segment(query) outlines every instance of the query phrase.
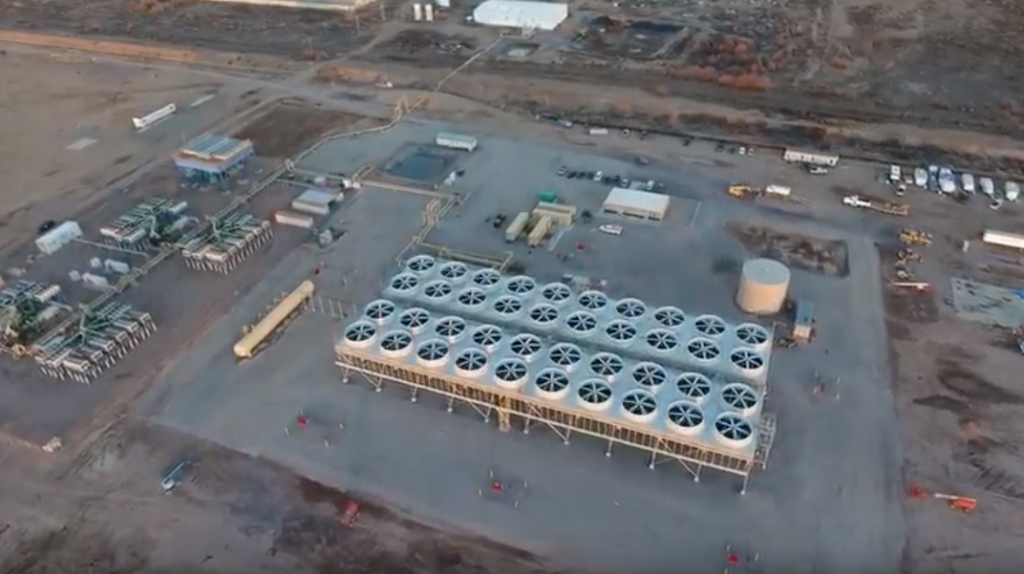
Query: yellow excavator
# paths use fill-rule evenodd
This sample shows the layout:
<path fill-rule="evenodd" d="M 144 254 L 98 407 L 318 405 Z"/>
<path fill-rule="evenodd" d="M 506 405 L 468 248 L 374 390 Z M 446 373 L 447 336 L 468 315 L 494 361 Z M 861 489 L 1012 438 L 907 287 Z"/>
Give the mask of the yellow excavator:
<path fill-rule="evenodd" d="M 728 187 L 727 190 L 728 195 L 740 199 L 745 199 L 751 197 L 755 192 L 751 186 L 744 184 L 733 184 Z"/>
<path fill-rule="evenodd" d="M 902 243 L 912 246 L 930 246 L 933 241 L 932 235 L 923 231 L 915 229 L 904 228 L 899 231 L 899 238 Z"/>

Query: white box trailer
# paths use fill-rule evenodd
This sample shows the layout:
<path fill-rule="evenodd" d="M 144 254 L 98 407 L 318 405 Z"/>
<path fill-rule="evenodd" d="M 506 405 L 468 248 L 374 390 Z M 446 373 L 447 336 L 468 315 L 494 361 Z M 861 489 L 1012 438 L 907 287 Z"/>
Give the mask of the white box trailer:
<path fill-rule="evenodd" d="M 274 219 L 277 224 L 309 229 L 313 228 L 314 223 L 314 218 L 309 215 L 283 210 L 274 213 Z"/>
<path fill-rule="evenodd" d="M 767 194 L 780 197 L 787 197 L 791 195 L 792 191 L 790 187 L 778 185 L 770 185 L 765 188 L 764 192 Z"/>
<path fill-rule="evenodd" d="M 36 239 L 35 242 L 37 249 L 42 253 L 48 255 L 54 253 L 64 246 L 81 237 L 82 231 L 79 225 L 73 221 L 67 221 L 52 229 Z"/>
<path fill-rule="evenodd" d="M 451 133 L 439 133 L 435 139 L 435 144 L 441 147 L 463 150 L 469 152 L 473 152 L 478 146 L 478 142 L 475 137 Z"/>
<path fill-rule="evenodd" d="M 172 103 L 141 117 L 133 117 L 132 120 L 135 130 L 142 131 L 150 127 L 158 122 L 171 116 L 177 111 L 176 105 Z"/>
<path fill-rule="evenodd" d="M 1024 250 L 1024 235 L 993 230 L 985 230 L 982 237 L 982 241 L 987 244 Z"/>
<path fill-rule="evenodd" d="M 786 149 L 783 155 L 783 159 L 788 162 L 831 167 L 835 167 L 840 159 L 838 155 L 833 155 L 815 152 L 804 151 L 792 149 Z"/>

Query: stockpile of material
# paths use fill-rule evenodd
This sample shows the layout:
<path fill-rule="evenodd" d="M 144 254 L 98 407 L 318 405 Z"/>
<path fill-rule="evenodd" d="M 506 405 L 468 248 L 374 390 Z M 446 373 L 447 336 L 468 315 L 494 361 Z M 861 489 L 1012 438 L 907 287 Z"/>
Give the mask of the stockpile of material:
<path fill-rule="evenodd" d="M 33 346 L 36 363 L 45 375 L 62 380 L 68 379 L 89 384 L 155 331 L 156 327 L 150 314 L 134 310 L 130 305 L 113 302 L 105 305 L 101 309 L 84 314 L 81 321 L 64 332 L 53 335 Z"/>
<path fill-rule="evenodd" d="M 230 273 L 243 261 L 258 249 L 267 244 L 273 238 L 273 231 L 270 223 L 247 214 L 235 214 L 211 224 L 210 231 L 205 237 L 197 238 L 184 247 L 181 252 L 186 265 L 190 268 L 224 274 Z"/>

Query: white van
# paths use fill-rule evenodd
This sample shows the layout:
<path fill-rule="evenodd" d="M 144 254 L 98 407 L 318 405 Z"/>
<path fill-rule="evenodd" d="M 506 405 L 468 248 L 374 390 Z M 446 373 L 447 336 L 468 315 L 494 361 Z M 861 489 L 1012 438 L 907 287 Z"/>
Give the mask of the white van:
<path fill-rule="evenodd" d="M 929 177 L 927 169 L 923 168 L 916 168 L 914 171 L 914 184 L 918 187 L 922 188 L 926 188 L 928 184 Z"/>
<path fill-rule="evenodd" d="M 973 175 L 968 173 L 963 173 L 961 176 L 961 185 L 964 191 L 970 194 L 975 193 L 975 181 Z"/>
<path fill-rule="evenodd" d="M 603 224 L 597 229 L 602 233 L 613 235 L 621 235 L 623 231 L 622 226 L 614 224 Z"/>
<path fill-rule="evenodd" d="M 993 182 L 990 178 L 986 177 L 979 178 L 979 183 L 982 193 L 989 197 L 995 197 L 995 187 Z"/>
<path fill-rule="evenodd" d="M 1020 193 L 1020 185 L 1013 181 L 1006 181 L 1004 185 L 1004 195 L 1006 200 L 1011 202 L 1015 202 L 1019 199 Z"/>

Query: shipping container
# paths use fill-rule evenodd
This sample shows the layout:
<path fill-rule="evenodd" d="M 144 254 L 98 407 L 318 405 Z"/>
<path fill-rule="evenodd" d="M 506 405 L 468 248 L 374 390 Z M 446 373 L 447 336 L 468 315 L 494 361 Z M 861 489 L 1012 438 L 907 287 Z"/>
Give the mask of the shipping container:
<path fill-rule="evenodd" d="M 564 227 L 568 227 L 572 225 L 576 219 L 577 215 L 577 208 L 570 205 L 539 202 L 532 212 L 533 217 L 541 218 L 548 216 L 552 219 L 554 223 Z"/>
<path fill-rule="evenodd" d="M 274 218 L 275 222 L 281 225 L 286 225 L 309 229 L 313 227 L 314 221 L 313 217 L 308 215 L 283 210 L 275 213 Z"/>
<path fill-rule="evenodd" d="M 439 133 L 435 139 L 435 144 L 439 146 L 454 149 L 458 149 L 470 152 L 474 151 L 478 146 L 478 142 L 475 137 L 451 133 Z"/>
<path fill-rule="evenodd" d="M 505 238 L 507 242 L 513 242 L 517 240 L 525 230 L 530 219 L 530 212 L 520 212 L 507 228 Z"/>
<path fill-rule="evenodd" d="M 37 248 L 41 253 L 49 255 L 54 253 L 64 246 L 81 237 L 82 231 L 79 225 L 73 221 L 67 221 L 52 229 L 36 239 L 35 242 Z"/>
<path fill-rule="evenodd" d="M 320 216 L 324 216 L 330 214 L 330 209 L 328 205 L 317 203 L 306 202 L 296 198 L 291 204 L 291 209 L 297 212 Z"/>
<path fill-rule="evenodd" d="M 1001 246 L 1024 250 L 1024 235 L 993 230 L 985 230 L 982 237 L 983 242 L 988 244 Z"/>
<path fill-rule="evenodd" d="M 541 244 L 551 231 L 554 222 L 551 216 L 545 214 L 538 222 L 531 231 L 528 237 L 528 242 L 531 247 L 539 247 Z"/>
<path fill-rule="evenodd" d="M 784 161 L 795 163 L 833 167 L 837 165 L 840 158 L 836 155 L 790 149 L 785 149 L 783 157 Z"/>
<path fill-rule="evenodd" d="M 174 114 L 177 110 L 176 105 L 172 103 L 146 115 L 141 117 L 132 117 L 133 126 L 139 131 L 143 131 L 162 120 L 167 118 Z"/>

